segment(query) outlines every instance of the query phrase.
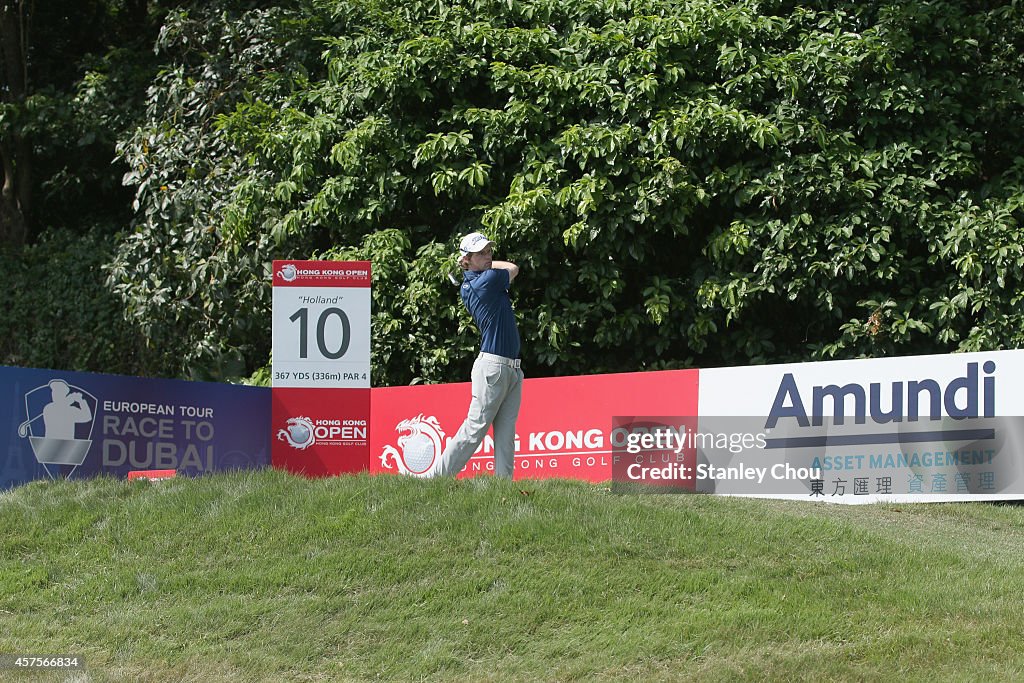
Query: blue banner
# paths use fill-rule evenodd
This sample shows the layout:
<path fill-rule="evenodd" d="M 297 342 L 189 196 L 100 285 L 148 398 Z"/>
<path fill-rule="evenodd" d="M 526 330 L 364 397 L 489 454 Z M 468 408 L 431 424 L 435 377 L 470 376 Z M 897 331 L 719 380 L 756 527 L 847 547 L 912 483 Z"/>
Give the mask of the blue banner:
<path fill-rule="evenodd" d="M 124 477 L 133 470 L 175 470 L 179 475 L 192 476 L 223 470 L 270 467 L 270 425 L 271 393 L 267 388 L 0 366 L 0 490 L 38 479 L 79 478 L 100 475 Z"/>

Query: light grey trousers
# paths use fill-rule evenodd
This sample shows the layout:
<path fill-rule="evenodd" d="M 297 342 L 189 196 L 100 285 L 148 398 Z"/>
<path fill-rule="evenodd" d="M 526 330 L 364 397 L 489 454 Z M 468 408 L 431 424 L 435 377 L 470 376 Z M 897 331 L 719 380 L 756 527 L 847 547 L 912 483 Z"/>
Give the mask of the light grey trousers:
<path fill-rule="evenodd" d="M 488 428 L 493 426 L 495 476 L 513 477 L 515 450 L 515 428 L 521 402 L 522 386 L 524 375 L 521 369 L 512 367 L 498 356 L 482 353 L 475 361 L 471 375 L 472 387 L 472 398 L 467 417 L 442 454 L 440 476 L 456 476 L 465 466 L 486 435 Z"/>

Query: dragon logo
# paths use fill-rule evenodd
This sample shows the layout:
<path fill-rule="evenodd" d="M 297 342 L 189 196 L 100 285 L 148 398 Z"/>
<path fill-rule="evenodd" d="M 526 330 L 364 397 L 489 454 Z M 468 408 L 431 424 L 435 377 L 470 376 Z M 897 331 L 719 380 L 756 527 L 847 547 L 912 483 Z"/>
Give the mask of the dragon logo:
<path fill-rule="evenodd" d="M 396 440 L 402 452 L 392 446 L 385 446 L 379 457 L 383 468 L 418 477 L 429 477 L 437 473 L 440 465 L 445 433 L 441 428 L 436 417 L 421 414 L 416 417 L 402 421 L 396 427 L 396 432 L 407 432 Z"/>
<path fill-rule="evenodd" d="M 314 444 L 316 440 L 314 433 L 314 425 L 309 417 L 299 417 L 287 419 L 287 428 L 278 430 L 277 435 L 277 439 L 281 441 L 285 441 L 292 447 L 299 450 L 303 450 Z"/>
<path fill-rule="evenodd" d="M 291 282 L 295 280 L 297 276 L 297 270 L 295 264 L 284 264 L 278 273 L 285 282 Z"/>

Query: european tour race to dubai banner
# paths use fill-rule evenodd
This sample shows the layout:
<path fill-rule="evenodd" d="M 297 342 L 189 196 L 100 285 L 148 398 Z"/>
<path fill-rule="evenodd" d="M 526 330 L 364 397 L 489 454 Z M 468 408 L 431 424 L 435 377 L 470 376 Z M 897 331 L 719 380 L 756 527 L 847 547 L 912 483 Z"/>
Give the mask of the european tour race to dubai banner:
<path fill-rule="evenodd" d="M 273 261 L 272 402 L 273 463 L 275 467 L 310 476 L 323 476 L 367 470 L 369 453 L 371 264 L 367 262 L 303 261 Z"/>
<path fill-rule="evenodd" d="M 0 456 L 0 490 L 39 479 L 75 479 L 99 475 L 122 477 L 139 470 L 172 470 L 177 474 L 195 476 L 221 470 L 264 468 L 270 466 L 270 448 L 266 425 L 270 417 L 270 392 L 266 388 L 52 370 L 0 367 L 0 415 L 3 423 Z"/>
<path fill-rule="evenodd" d="M 705 476 L 697 476 L 697 490 L 717 493 L 849 503 L 958 501 L 1024 499 L 1024 393 L 1020 389 L 1024 375 L 1024 350 L 954 354 L 701 370 L 698 434 L 727 434 L 723 443 L 698 443 L 697 466 Z"/>
<path fill-rule="evenodd" d="M 621 457 L 633 431 L 646 429 L 633 416 L 670 415 L 683 416 L 673 427 L 678 431 L 692 430 L 695 425 L 698 393 L 698 370 L 671 371 L 530 379 L 524 380 L 522 404 L 517 424 L 515 479 L 568 478 L 596 482 L 610 482 L 616 457 Z M 370 459 L 370 472 L 424 476 L 436 475 L 444 448 L 465 420 L 471 400 L 471 383 L 373 389 Z M 463 471 L 461 478 L 493 474 L 493 439 L 490 431 Z M 682 450 L 671 455 L 671 462 L 692 462 L 693 450 Z M 650 465 L 651 453 L 627 454 L 633 460 Z"/>

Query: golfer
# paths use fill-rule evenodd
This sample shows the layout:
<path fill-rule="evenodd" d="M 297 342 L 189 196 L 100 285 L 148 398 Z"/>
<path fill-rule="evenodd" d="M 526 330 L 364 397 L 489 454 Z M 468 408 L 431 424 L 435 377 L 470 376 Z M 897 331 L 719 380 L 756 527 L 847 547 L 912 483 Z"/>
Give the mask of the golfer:
<path fill-rule="evenodd" d="M 460 244 L 460 265 L 465 274 L 460 289 L 461 298 L 481 332 L 481 352 L 475 361 L 472 371 L 472 399 L 466 419 L 442 455 L 440 470 L 441 476 L 456 476 L 468 462 L 492 425 L 494 440 L 494 476 L 512 478 L 514 469 L 515 427 L 521 401 L 523 373 L 520 367 L 520 339 L 507 290 L 520 271 L 514 263 L 492 260 L 493 242 L 477 231 L 464 237 Z"/>

